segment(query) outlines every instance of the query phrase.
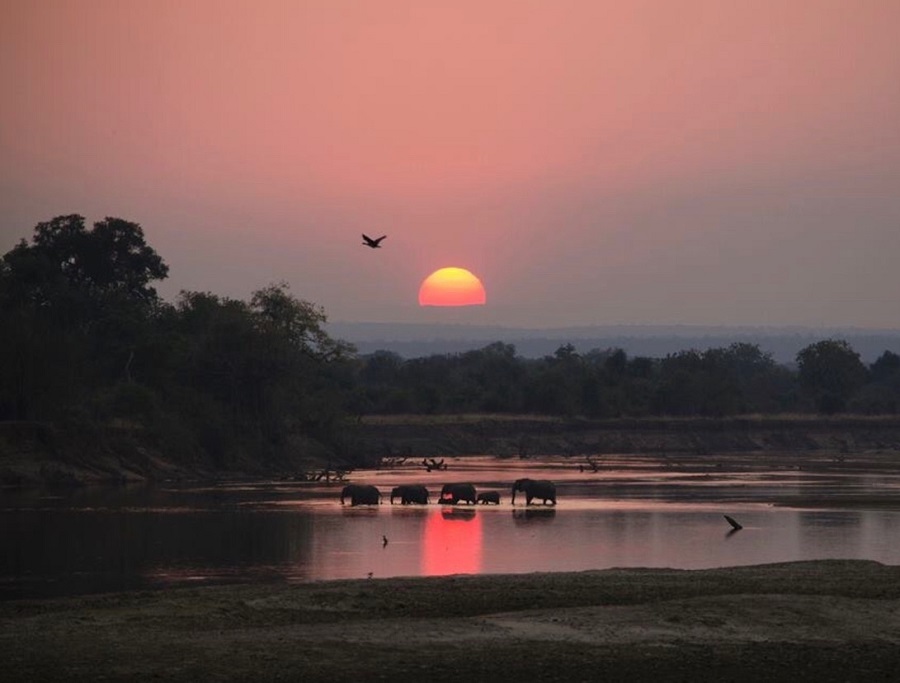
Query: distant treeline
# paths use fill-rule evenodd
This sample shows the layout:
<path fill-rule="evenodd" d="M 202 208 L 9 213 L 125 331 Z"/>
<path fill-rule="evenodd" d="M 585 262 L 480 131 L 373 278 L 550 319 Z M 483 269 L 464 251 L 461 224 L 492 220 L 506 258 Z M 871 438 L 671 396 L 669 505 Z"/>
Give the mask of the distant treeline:
<path fill-rule="evenodd" d="M 666 334 L 655 332 L 630 336 L 614 334 L 586 336 L 577 332 L 567 335 L 561 330 L 553 336 L 524 336 L 521 330 L 513 329 L 487 337 L 478 335 L 482 330 L 475 325 L 467 338 L 440 337 L 444 329 L 440 326 L 432 326 L 432 337 L 422 340 L 407 340 L 386 336 L 378 339 L 365 337 L 365 332 L 348 323 L 334 324 L 328 323 L 327 329 L 332 335 L 352 342 L 361 356 L 381 351 L 395 352 L 405 359 L 434 355 L 456 354 L 480 349 L 498 340 L 514 345 L 518 356 L 535 360 L 553 354 L 562 344 L 571 343 L 579 354 L 585 354 L 596 349 L 622 349 L 630 356 L 641 356 L 659 358 L 687 349 L 705 349 L 717 347 L 727 347 L 736 342 L 758 345 L 778 363 L 795 366 L 798 350 L 823 339 L 844 339 L 859 353 L 864 363 L 871 364 L 886 350 L 900 352 L 900 332 L 884 332 L 846 329 L 833 331 L 805 330 L 798 332 L 767 330 L 763 333 L 748 333 L 739 328 L 718 328 L 714 334 Z M 397 325 L 397 338 L 403 334 L 404 326 Z"/>
<path fill-rule="evenodd" d="M 742 343 L 705 350 L 684 350 L 662 358 L 632 357 L 616 348 L 579 353 L 568 343 L 543 358 L 521 358 L 512 345 L 497 341 L 478 350 L 408 359 L 384 350 L 364 356 L 324 332 L 324 310 L 292 295 L 284 283 L 267 286 L 243 301 L 204 292 L 183 292 L 173 305 L 160 299 L 151 284 L 168 276 L 166 263 L 145 241 L 140 225 L 111 217 L 87 227 L 82 217 L 70 214 L 37 225 L 30 241 L 23 240 L 0 259 L 0 421 L 48 422 L 76 429 L 124 431 L 171 456 L 202 459 L 222 469 L 251 461 L 273 462 L 299 451 L 342 455 L 355 418 L 365 414 L 522 413 L 595 417 L 716 416 L 755 413 L 896 413 L 900 404 L 900 356 L 887 350 L 868 366 L 845 340 L 827 339 L 803 347 L 792 366 L 777 363 L 756 344 Z"/>
<path fill-rule="evenodd" d="M 389 413 L 496 413 L 539 414 L 592 417 L 691 416 L 715 417 L 741 414 L 832 413 L 895 414 L 900 406 L 900 356 L 888 350 L 867 367 L 846 340 L 823 340 L 804 347 L 797 355 L 796 367 L 778 364 L 755 344 L 735 343 L 723 348 L 681 351 L 662 358 L 630 357 L 621 349 L 594 350 L 580 355 L 570 343 L 560 346 L 554 354 L 538 359 L 519 358 L 513 345 L 497 342 L 475 351 L 403 360 L 398 354 L 380 351 L 358 360 L 357 391 L 363 392 L 357 403 L 358 412 Z"/>

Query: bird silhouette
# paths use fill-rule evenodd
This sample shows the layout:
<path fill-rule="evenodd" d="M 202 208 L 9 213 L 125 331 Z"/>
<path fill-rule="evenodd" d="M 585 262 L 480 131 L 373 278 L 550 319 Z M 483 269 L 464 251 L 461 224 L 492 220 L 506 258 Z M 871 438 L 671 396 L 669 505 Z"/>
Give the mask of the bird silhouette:
<path fill-rule="evenodd" d="M 387 536 L 383 535 L 383 547 L 387 546 L 388 542 Z"/>
<path fill-rule="evenodd" d="M 743 528 L 741 524 L 740 524 L 735 520 L 731 517 L 727 515 L 723 515 L 726 521 L 732 526 L 732 530 L 735 531 L 739 530 Z"/>
<path fill-rule="evenodd" d="M 384 235 L 375 239 L 369 237 L 365 234 L 362 234 L 363 240 L 362 244 L 371 248 L 380 248 L 380 242 L 386 238 L 386 235 Z"/>

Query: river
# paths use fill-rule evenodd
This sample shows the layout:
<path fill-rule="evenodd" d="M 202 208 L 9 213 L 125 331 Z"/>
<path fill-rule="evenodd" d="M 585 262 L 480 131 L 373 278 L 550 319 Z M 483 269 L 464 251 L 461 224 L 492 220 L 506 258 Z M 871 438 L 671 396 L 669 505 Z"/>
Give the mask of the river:
<path fill-rule="evenodd" d="M 700 568 L 833 558 L 869 559 L 891 564 L 900 564 L 900 470 L 895 455 L 768 453 L 720 456 L 609 455 L 599 459 L 462 457 L 446 459 L 447 470 L 427 472 L 420 462 L 408 461 L 394 468 L 352 472 L 352 482 L 375 484 L 386 497 L 381 506 L 340 505 L 341 483 L 269 481 L 88 488 L 64 491 L 4 490 L 0 502 L 0 598 L 40 597 L 197 584 L 255 581 L 306 581 L 373 577 L 586 570 L 619 567 Z M 439 505 L 436 501 L 443 482 L 472 481 L 480 491 L 495 490 L 501 493 L 500 506 Z M 511 505 L 510 483 L 520 477 L 552 479 L 558 487 L 558 506 L 526 505 L 521 493 Z M 391 487 L 413 482 L 427 485 L 433 502 L 426 506 L 390 505 Z M 735 532 L 724 518 L 727 513 L 744 527 Z"/>

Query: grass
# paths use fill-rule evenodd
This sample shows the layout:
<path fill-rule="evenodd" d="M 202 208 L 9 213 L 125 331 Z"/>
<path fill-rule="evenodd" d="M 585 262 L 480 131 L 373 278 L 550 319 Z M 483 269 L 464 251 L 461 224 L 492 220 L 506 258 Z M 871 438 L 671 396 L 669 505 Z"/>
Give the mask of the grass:
<path fill-rule="evenodd" d="M 4 681 L 247 681 L 288 680 L 317 681 L 426 680 L 430 682 L 526 680 L 533 681 L 644 680 L 651 681 L 803 681 L 890 680 L 900 668 L 900 618 L 895 607 L 900 599 L 900 568 L 862 561 L 823 561 L 697 571 L 658 569 L 613 570 L 575 573 L 341 581 L 291 585 L 246 585 L 188 588 L 64 599 L 0 603 L 0 648 Z"/>

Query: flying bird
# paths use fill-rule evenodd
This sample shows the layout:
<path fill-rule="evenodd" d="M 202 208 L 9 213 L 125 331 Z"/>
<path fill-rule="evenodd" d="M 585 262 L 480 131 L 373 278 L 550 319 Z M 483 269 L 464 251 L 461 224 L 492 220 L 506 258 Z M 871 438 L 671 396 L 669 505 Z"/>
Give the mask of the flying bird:
<path fill-rule="evenodd" d="M 725 519 L 731 526 L 733 531 L 739 530 L 743 528 L 741 524 L 740 524 L 735 520 L 731 517 L 727 515 L 723 515 Z"/>
<path fill-rule="evenodd" d="M 375 239 L 369 237 L 365 234 L 362 234 L 363 240 L 363 245 L 374 249 L 376 248 L 380 248 L 380 242 L 386 238 L 386 235 L 384 235 Z"/>

